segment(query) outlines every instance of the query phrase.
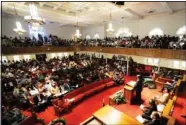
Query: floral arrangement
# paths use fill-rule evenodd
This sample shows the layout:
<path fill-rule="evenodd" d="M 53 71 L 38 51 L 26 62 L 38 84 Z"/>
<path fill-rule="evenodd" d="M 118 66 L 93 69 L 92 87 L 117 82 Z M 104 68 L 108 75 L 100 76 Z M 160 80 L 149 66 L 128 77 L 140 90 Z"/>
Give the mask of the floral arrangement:
<path fill-rule="evenodd" d="M 117 92 L 119 93 L 116 93 L 115 97 L 112 99 L 114 100 L 116 104 L 126 103 L 126 101 L 122 92 Z"/>
<path fill-rule="evenodd" d="M 58 118 L 53 120 L 47 125 L 66 125 L 66 123 L 65 119 L 61 118 Z"/>

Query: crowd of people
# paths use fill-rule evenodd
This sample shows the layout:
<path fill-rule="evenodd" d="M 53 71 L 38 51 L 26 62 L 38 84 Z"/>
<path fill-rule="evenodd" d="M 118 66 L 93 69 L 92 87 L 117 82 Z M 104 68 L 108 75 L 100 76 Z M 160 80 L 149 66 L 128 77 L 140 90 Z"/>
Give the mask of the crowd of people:
<path fill-rule="evenodd" d="M 51 104 L 51 99 L 56 98 L 61 98 L 65 94 L 86 84 L 90 84 L 95 81 L 98 81 L 107 77 L 109 77 L 110 71 L 115 75 L 123 76 L 124 73 L 126 73 L 126 63 L 120 60 L 116 60 L 114 57 L 107 62 L 104 57 L 100 58 L 96 58 L 94 54 L 92 56 L 84 54 L 76 54 L 76 53 L 72 56 L 59 58 L 59 56 L 49 60 L 42 59 L 40 60 L 32 60 L 8 61 L 4 61 L 1 66 L 2 66 L 2 94 L 3 92 L 2 101 L 2 105 L 12 107 L 16 106 L 22 109 L 27 109 L 31 107 L 36 111 L 40 111 L 44 109 Z"/>
<path fill-rule="evenodd" d="M 170 49 L 186 49 L 186 35 L 183 35 L 182 39 L 177 36 L 163 35 L 165 36 L 158 36 L 158 35 L 150 37 L 148 36 L 145 37 L 140 39 L 138 36 L 123 37 L 113 38 L 109 38 L 107 37 L 103 39 L 82 39 L 74 40 L 62 39 L 57 36 L 51 35 L 47 36 L 49 37 L 44 36 L 44 38 L 42 35 L 38 34 L 38 39 L 35 39 L 37 38 L 33 36 L 32 38 L 28 37 L 23 38 L 21 37 L 11 37 L 3 36 L 2 39 L 2 46 L 5 47 L 30 47 L 37 46 L 50 45 L 64 47 L 80 46 L 84 47 L 88 47 L 92 46 L 97 47 L 97 46 L 106 47 L 117 47 L 136 48 L 151 48 Z"/>

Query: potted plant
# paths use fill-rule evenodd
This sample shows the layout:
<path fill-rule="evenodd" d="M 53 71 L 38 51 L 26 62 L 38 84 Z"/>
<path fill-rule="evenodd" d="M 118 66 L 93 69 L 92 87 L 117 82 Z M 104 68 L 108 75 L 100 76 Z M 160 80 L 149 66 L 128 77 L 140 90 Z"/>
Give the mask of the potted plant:
<path fill-rule="evenodd" d="M 118 94 L 117 92 L 114 98 L 115 103 L 117 104 L 126 103 L 126 101 L 122 92 L 118 92 Z"/>

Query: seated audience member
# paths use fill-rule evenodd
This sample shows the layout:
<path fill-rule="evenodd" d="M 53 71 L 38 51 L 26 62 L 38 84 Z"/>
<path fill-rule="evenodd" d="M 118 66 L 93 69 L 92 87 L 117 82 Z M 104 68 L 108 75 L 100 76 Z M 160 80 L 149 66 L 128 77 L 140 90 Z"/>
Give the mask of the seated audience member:
<path fill-rule="evenodd" d="M 55 96 L 57 96 L 57 97 L 61 95 L 61 93 L 59 87 L 58 88 L 57 83 L 53 83 L 55 84 L 52 84 L 52 88 L 50 89 L 50 93 Z"/>
<path fill-rule="evenodd" d="M 163 86 L 161 91 L 163 91 L 164 88 L 166 88 L 170 90 L 171 90 L 175 87 L 178 80 L 178 78 L 174 77 L 173 82 L 172 83 L 166 82 Z"/>
<path fill-rule="evenodd" d="M 123 80 L 123 76 L 121 72 L 114 72 L 113 79 L 114 82 L 118 85 L 122 83 L 123 83 L 124 79 Z"/>
<path fill-rule="evenodd" d="M 156 96 L 154 97 L 155 101 L 156 101 L 160 104 L 166 104 L 169 98 L 169 94 L 170 90 L 168 88 L 164 88 L 163 92 L 161 96 Z"/>
<path fill-rule="evenodd" d="M 161 124 L 160 121 L 160 115 L 156 112 L 154 113 L 152 113 L 151 117 L 152 115 L 152 119 L 151 120 L 147 120 L 142 124 L 147 125 L 160 125 Z"/>
<path fill-rule="evenodd" d="M 125 76 L 127 72 L 127 68 L 124 64 L 122 67 L 122 71 L 124 75 L 125 73 Z"/>
<path fill-rule="evenodd" d="M 120 82 L 121 83 L 123 83 L 124 82 L 124 78 L 122 72 L 120 72 L 118 78 L 119 76 Z"/>
<path fill-rule="evenodd" d="M 28 89 L 28 90 L 31 96 L 32 95 L 33 96 L 39 94 L 39 92 L 32 84 Z"/>
<path fill-rule="evenodd" d="M 42 94 L 38 94 L 38 95 L 33 96 L 33 101 L 35 105 L 37 105 L 41 103 L 45 102 L 45 99 L 43 95 Z"/>
<path fill-rule="evenodd" d="M 37 112 L 41 111 L 45 109 L 47 105 L 47 101 L 43 95 L 42 94 L 38 94 L 38 95 L 33 96 L 33 100 L 34 108 L 33 110 L 36 112 Z"/>
<path fill-rule="evenodd" d="M 168 71 L 168 72 L 165 77 L 171 79 L 173 79 L 173 75 L 172 71 Z"/>
<path fill-rule="evenodd" d="M 72 90 L 71 89 L 70 85 L 68 84 L 70 83 L 65 82 L 64 85 L 64 89 L 68 91 Z"/>
<path fill-rule="evenodd" d="M 43 84 L 42 83 L 38 83 L 37 86 L 37 90 L 38 88 L 39 93 L 42 93 L 45 88 Z"/>
<path fill-rule="evenodd" d="M 45 99 L 51 98 L 51 95 L 53 94 L 49 93 L 51 92 L 46 89 L 44 89 L 42 93 L 42 95 L 43 95 Z"/>
<path fill-rule="evenodd" d="M 45 89 L 50 90 L 52 87 L 52 82 L 49 80 L 47 80 L 45 86 L 44 84 Z"/>
<path fill-rule="evenodd" d="M 152 113 L 152 112 L 157 111 L 157 106 L 155 102 L 155 100 L 152 100 L 148 103 L 151 105 L 143 108 L 142 107 L 143 112 L 142 117 L 149 120 L 151 119 L 150 116 Z"/>
<path fill-rule="evenodd" d="M 19 86 L 15 86 L 13 91 L 13 95 L 17 98 L 18 98 L 20 91 L 19 93 L 20 90 L 19 89 L 20 87 Z"/>

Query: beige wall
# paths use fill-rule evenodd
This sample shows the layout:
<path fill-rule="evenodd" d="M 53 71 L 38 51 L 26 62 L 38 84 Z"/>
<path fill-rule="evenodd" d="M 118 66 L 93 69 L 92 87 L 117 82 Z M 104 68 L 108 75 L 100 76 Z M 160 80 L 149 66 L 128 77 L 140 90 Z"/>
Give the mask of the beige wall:
<path fill-rule="evenodd" d="M 139 56 L 129 55 L 124 55 L 122 56 L 132 57 L 135 62 L 148 65 L 152 65 L 153 67 L 153 65 L 157 66 L 170 68 L 177 69 L 186 70 L 186 60 L 175 60 L 159 58 L 152 58 Z M 19 58 L 20 60 L 25 58 L 26 57 L 31 59 L 35 59 L 36 58 L 34 54 L 26 54 L 30 56 L 22 55 L 16 55 L 2 56 L 2 60 L 15 60 L 15 58 Z M 75 54 L 73 53 L 75 52 L 64 52 L 62 53 L 47 53 L 47 59 L 51 59 L 51 58 L 59 56 L 60 57 L 71 55 Z M 95 53 L 96 57 L 98 57 L 102 55 L 106 58 L 112 58 L 114 54 L 115 55 L 117 56 L 117 54 L 101 53 L 93 52 L 89 52 L 83 51 L 85 52 L 76 52 L 80 54 L 83 53 L 88 53 L 86 54 L 91 55 Z"/>
<path fill-rule="evenodd" d="M 2 60 L 11 60 L 9 61 L 16 60 L 29 59 L 36 59 L 36 58 L 35 54 L 25 54 L 23 55 L 14 55 L 2 56 Z"/>
<path fill-rule="evenodd" d="M 107 29 L 107 25 L 105 25 L 97 27 L 89 27 L 83 28 L 82 32 L 83 38 L 87 33 L 92 34 L 96 32 L 98 32 L 102 35 L 100 36 L 105 35 L 102 37 L 107 37 L 105 36 L 111 37 L 115 37 L 118 32 L 123 28 L 128 28 L 130 32 L 131 31 L 133 35 L 139 35 L 140 39 L 141 38 L 148 35 L 151 30 L 155 28 L 158 28 L 162 30 L 164 34 L 171 35 L 176 35 L 177 30 L 183 26 L 186 25 L 185 22 L 186 21 L 185 19 L 186 11 L 179 11 L 181 12 L 176 12 L 172 14 L 165 14 L 150 16 L 144 18 L 139 20 L 138 19 L 134 20 L 127 20 L 122 23 L 114 23 L 113 21 L 113 27 L 115 30 L 116 31 L 112 34 L 108 34 L 108 33 L 104 31 Z"/>

